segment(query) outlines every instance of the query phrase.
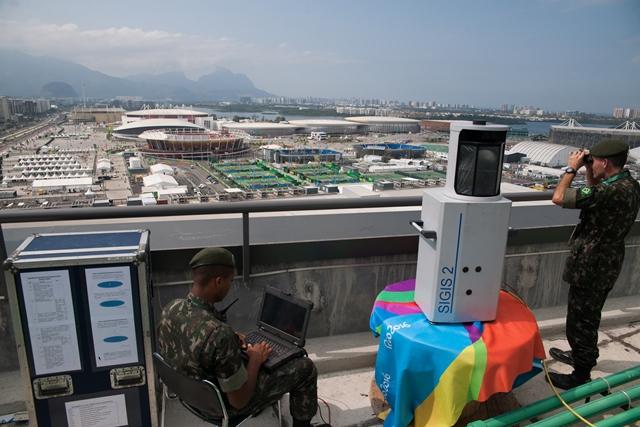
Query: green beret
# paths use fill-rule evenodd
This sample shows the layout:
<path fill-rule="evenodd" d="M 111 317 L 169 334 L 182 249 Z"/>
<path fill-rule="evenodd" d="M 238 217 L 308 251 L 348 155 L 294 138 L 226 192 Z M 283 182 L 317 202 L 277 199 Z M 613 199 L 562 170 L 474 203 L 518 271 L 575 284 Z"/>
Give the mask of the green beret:
<path fill-rule="evenodd" d="M 226 249 L 215 247 L 213 248 L 206 248 L 201 250 L 193 257 L 189 263 L 192 269 L 199 267 L 206 266 L 220 265 L 227 266 L 234 268 L 235 266 L 234 257 L 232 253 Z"/>
<path fill-rule="evenodd" d="M 592 156 L 602 158 L 611 157 L 626 153 L 629 151 L 629 146 L 621 140 L 604 140 L 594 145 L 592 149 L 589 150 L 589 152 Z"/>

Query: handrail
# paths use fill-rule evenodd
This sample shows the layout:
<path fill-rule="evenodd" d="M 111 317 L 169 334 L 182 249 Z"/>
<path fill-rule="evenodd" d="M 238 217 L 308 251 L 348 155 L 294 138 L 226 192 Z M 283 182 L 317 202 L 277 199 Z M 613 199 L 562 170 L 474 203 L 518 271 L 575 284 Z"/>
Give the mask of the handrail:
<path fill-rule="evenodd" d="M 80 208 L 16 210 L 0 212 L 0 257 L 5 260 L 7 256 L 3 232 L 1 225 L 10 223 L 43 222 L 78 220 L 131 218 L 179 216 L 238 213 L 242 214 L 242 234 L 243 240 L 242 249 L 243 279 L 245 283 L 249 281 L 250 273 L 249 213 L 265 212 L 300 211 L 318 210 L 420 206 L 422 202 L 422 196 L 403 196 L 401 197 L 352 198 L 336 198 L 280 200 L 247 201 L 214 203 L 187 205 L 176 205 Z M 503 196 L 513 201 L 526 201 L 547 200 L 551 199 L 551 192 L 521 192 L 504 194 Z"/>
<path fill-rule="evenodd" d="M 422 196 L 403 196 L 399 197 L 353 198 L 337 198 L 330 197 L 319 199 L 268 200 L 209 203 L 186 205 L 163 205 L 145 206 L 78 208 L 39 209 L 0 211 L 0 224 L 46 221 L 131 218 L 194 215 L 269 212 L 368 208 L 400 207 L 407 206 L 420 206 L 422 202 Z M 545 192 L 529 192 L 507 193 L 502 195 L 514 202 L 550 200 L 552 194 L 549 190 Z"/>

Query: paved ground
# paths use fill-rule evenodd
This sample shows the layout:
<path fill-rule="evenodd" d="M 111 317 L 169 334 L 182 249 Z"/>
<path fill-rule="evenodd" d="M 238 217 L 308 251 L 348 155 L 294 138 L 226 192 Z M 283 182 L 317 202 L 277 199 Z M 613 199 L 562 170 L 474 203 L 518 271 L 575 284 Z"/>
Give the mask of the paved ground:
<path fill-rule="evenodd" d="M 319 395 L 325 402 L 320 401 L 320 409 L 327 422 L 329 414 L 327 403 L 331 412 L 331 425 L 336 426 L 367 426 L 382 425 L 382 421 L 376 419 L 369 401 L 370 384 L 374 374 L 374 368 L 368 368 L 321 375 L 319 382 Z M 605 328 L 600 334 L 600 357 L 598 365 L 593 372 L 594 378 L 608 375 L 640 364 L 640 320 L 638 322 Z M 523 406 L 552 395 L 552 391 L 544 380 L 544 375 L 540 374 L 514 391 L 515 398 Z M 198 427 L 208 425 L 202 423 L 182 408 L 179 403 L 172 402 L 168 408 L 167 426 Z M 247 423 L 247 427 L 270 426 L 277 426 L 277 421 L 272 410 L 265 410 L 258 418 Z M 543 340 L 547 352 L 550 347 L 568 348 L 567 340 L 561 335 L 555 335 Z M 548 364 L 549 371 L 570 372 L 570 367 L 551 360 Z M 317 415 L 313 421 L 319 423 L 322 419 Z M 639 381 L 625 385 L 625 390 Z M 288 417 L 288 411 L 285 406 L 284 414 Z M 616 410 L 609 413 L 613 414 L 620 411 Z"/>
<path fill-rule="evenodd" d="M 375 343 L 369 334 L 354 334 L 350 336 L 327 338 L 310 346 L 309 353 L 316 361 L 321 372 L 332 372 L 321 375 L 319 382 L 320 409 L 325 420 L 329 422 L 329 408 L 332 426 L 370 426 L 383 424 L 374 417 L 369 399 L 370 387 L 374 372 L 371 364 L 375 350 Z M 634 296 L 609 302 L 605 310 L 604 325 L 601 329 L 599 340 L 600 356 L 598 365 L 593 372 L 594 378 L 611 374 L 640 364 L 640 308 Z M 540 321 L 546 350 L 554 346 L 566 349 L 569 345 L 557 325 L 562 323 L 562 307 L 536 311 L 536 316 Z M 22 409 L 20 386 L 18 372 L 0 373 L 0 414 Z M 514 391 L 515 396 L 522 406 L 550 396 L 552 392 L 541 374 Z M 178 403 L 174 401 L 168 404 L 166 427 L 197 427 L 206 425 L 189 413 Z M 265 410 L 259 417 L 245 424 L 249 427 L 276 426 L 278 422 L 271 410 Z M 550 360 L 548 364 L 550 371 L 569 372 L 568 366 Z M 286 398 L 284 412 L 290 426 Z M 616 313 L 623 313 L 616 323 L 613 317 Z M 367 366 L 366 368 L 346 370 L 354 366 Z M 313 421 L 318 423 L 322 420 L 318 414 Z M 556 315 L 552 317 L 547 313 L 555 310 Z M 627 384 L 622 387 L 628 390 L 632 384 Z M 620 306 L 620 302 L 627 302 L 625 307 Z M 609 415 L 620 411 L 614 409 Z"/>

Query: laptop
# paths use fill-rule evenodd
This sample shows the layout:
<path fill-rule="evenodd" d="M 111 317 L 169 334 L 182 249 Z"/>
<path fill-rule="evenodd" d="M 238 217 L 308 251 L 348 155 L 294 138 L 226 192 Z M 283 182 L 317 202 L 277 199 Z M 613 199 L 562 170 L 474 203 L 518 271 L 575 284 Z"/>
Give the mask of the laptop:
<path fill-rule="evenodd" d="M 274 288 L 267 287 L 264 293 L 257 323 L 258 329 L 250 332 L 245 337 L 245 342 L 250 345 L 265 341 L 271 346 L 272 352 L 262 366 L 268 370 L 272 370 L 295 358 L 305 356 L 306 352 L 304 348 L 308 325 L 313 303 L 296 297 Z"/>

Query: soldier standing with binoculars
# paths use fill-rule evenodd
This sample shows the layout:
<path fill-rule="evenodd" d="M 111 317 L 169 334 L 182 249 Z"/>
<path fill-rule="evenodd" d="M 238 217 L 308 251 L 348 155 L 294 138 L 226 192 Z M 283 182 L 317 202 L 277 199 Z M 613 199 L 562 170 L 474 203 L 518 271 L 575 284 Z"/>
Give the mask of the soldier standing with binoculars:
<path fill-rule="evenodd" d="M 599 354 L 597 344 L 602 307 L 621 270 L 624 257 L 624 239 L 636 219 L 640 203 L 640 185 L 631 176 L 629 171 L 623 168 L 627 160 L 629 148 L 623 141 L 607 140 L 595 145 L 590 152 L 582 150 L 570 153 L 568 167 L 555 190 L 552 201 L 563 208 L 580 209 L 580 219 L 569 241 L 569 253 L 562 279 L 570 284 L 566 324 L 566 334 L 571 350 L 563 351 L 557 348 L 550 348 L 550 354 L 554 359 L 573 366 L 574 370 L 571 374 L 550 373 L 550 379 L 554 386 L 564 389 L 572 388 L 590 381 L 590 372 L 596 364 Z M 582 166 L 586 167 L 587 186 L 579 188 L 570 188 L 577 172 Z"/>

